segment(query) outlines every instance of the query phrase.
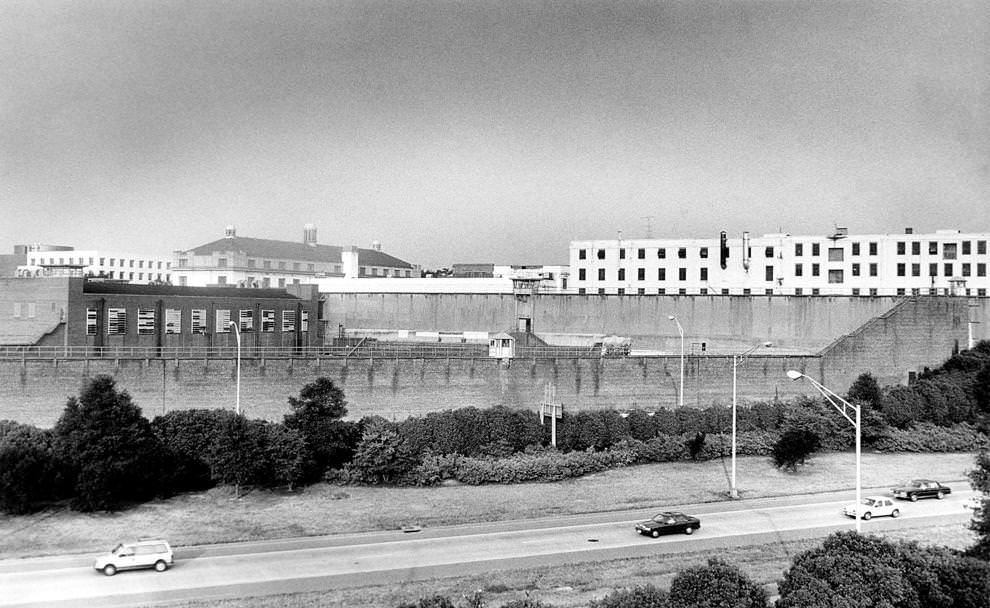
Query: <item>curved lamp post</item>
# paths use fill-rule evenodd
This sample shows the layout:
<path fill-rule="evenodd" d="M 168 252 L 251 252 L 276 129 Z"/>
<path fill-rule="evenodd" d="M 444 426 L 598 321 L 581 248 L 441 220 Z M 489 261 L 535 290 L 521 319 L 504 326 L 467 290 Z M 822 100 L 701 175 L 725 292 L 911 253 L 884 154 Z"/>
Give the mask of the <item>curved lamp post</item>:
<path fill-rule="evenodd" d="M 731 448 L 731 478 L 730 497 L 734 499 L 738 499 L 738 493 L 736 480 L 737 432 L 737 367 L 740 361 L 754 352 L 761 347 L 768 347 L 772 346 L 772 342 L 766 342 L 757 345 L 738 355 L 733 355 L 732 360 L 732 419 Z"/>
<path fill-rule="evenodd" d="M 241 344 L 239 327 L 237 323 L 233 321 L 229 321 L 229 326 L 234 327 L 237 348 L 236 369 L 236 382 L 235 413 L 239 415 L 240 413 L 240 396 Z"/>
<path fill-rule="evenodd" d="M 680 380 L 678 404 L 682 408 L 684 404 L 683 400 L 684 382 L 684 334 L 683 329 L 679 321 L 675 315 L 671 315 L 667 318 L 676 323 L 679 331 L 681 344 L 680 345 Z"/>
<path fill-rule="evenodd" d="M 857 405 L 853 405 L 809 376 L 795 370 L 788 370 L 787 375 L 792 381 L 803 377 L 811 383 L 825 398 L 831 404 L 855 427 L 856 433 L 855 441 L 856 449 L 856 532 L 861 533 L 861 517 L 858 510 L 862 509 L 861 496 L 861 408 Z M 855 419 L 847 413 L 847 408 L 855 412 Z"/>

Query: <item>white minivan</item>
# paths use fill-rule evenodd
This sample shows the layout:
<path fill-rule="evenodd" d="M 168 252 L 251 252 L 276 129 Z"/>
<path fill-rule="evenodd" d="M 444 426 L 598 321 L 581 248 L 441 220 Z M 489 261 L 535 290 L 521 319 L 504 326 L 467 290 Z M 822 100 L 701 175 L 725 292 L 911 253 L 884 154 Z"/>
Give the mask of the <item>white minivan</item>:
<path fill-rule="evenodd" d="M 173 564 L 173 551 L 166 540 L 142 540 L 140 541 L 120 543 L 109 552 L 97 558 L 94 564 L 94 568 L 108 576 L 113 576 L 117 571 L 122 570 L 144 568 L 152 568 L 161 573 Z"/>

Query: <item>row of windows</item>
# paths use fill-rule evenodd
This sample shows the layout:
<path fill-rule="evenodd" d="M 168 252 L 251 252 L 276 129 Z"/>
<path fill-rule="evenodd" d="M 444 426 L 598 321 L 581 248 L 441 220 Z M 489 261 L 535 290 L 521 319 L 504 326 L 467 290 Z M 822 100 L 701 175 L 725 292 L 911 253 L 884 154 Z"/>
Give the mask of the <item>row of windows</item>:
<path fill-rule="evenodd" d="M 961 248 L 961 255 L 972 255 L 974 241 L 963 241 L 959 243 L 943 243 L 942 254 L 944 259 L 957 259 L 957 255 Z M 828 247 L 828 261 L 843 261 L 845 249 L 841 247 Z M 984 256 L 987 252 L 987 240 L 975 241 L 976 254 Z M 867 242 L 868 256 L 878 256 L 878 242 Z M 805 243 L 794 243 L 794 257 L 804 257 Z M 810 243 L 810 256 L 816 257 L 821 255 L 821 243 Z M 853 241 L 850 245 L 851 256 L 861 256 L 861 243 Z M 928 254 L 938 255 L 938 241 L 929 241 L 928 246 Z M 922 243 L 914 240 L 911 244 L 912 255 L 920 255 Z M 898 255 L 906 255 L 907 242 L 899 241 L 896 246 Z M 764 251 L 764 257 L 773 259 L 775 250 L 774 246 L 765 246 Z M 707 259 L 709 254 L 709 247 L 699 247 L 698 252 L 698 258 Z M 688 255 L 688 248 L 682 247 L 677 249 L 677 258 L 686 259 Z M 636 249 L 637 259 L 646 259 L 647 255 L 645 247 Z M 588 249 L 578 249 L 578 260 L 587 260 Z M 596 249 L 596 258 L 602 260 L 606 259 L 606 249 Z M 666 248 L 657 248 L 657 259 L 666 259 Z M 626 259 L 626 249 L 619 249 L 619 259 Z M 752 257 L 752 247 L 747 253 Z"/>
<path fill-rule="evenodd" d="M 829 282 L 842 282 L 843 270 L 839 269 L 828 270 Z M 977 263 L 975 267 L 975 277 L 987 277 L 987 263 Z M 962 276 L 967 277 L 973 276 L 973 265 L 969 263 L 964 263 L 960 265 Z M 944 263 L 943 268 L 943 276 L 948 277 L 954 276 L 955 267 L 953 263 Z M 868 263 L 867 267 L 868 277 L 878 277 L 878 263 Z M 851 275 L 855 277 L 862 276 L 862 268 L 860 263 L 851 263 Z M 817 277 L 821 275 L 821 265 L 817 263 L 811 263 L 810 268 L 810 276 Z M 765 271 L 765 281 L 774 281 L 774 266 L 766 266 Z M 804 276 L 804 263 L 794 264 L 794 276 L 799 277 Z M 906 264 L 900 262 L 896 268 L 897 276 L 902 277 L 906 276 Z M 642 281 L 646 280 L 646 268 L 637 268 L 636 280 Z M 677 268 L 678 280 L 683 281 L 687 280 L 687 268 Z M 928 276 L 938 276 L 938 263 L 930 263 Z M 911 276 L 921 276 L 921 264 L 912 264 Z M 617 271 L 617 281 L 626 281 L 626 269 L 620 267 Z M 657 268 L 657 280 L 666 281 L 666 268 Z M 699 268 L 699 280 L 708 281 L 708 268 Z M 606 281 L 606 269 L 600 268 L 597 272 L 598 281 Z M 578 281 L 587 280 L 587 271 L 583 268 L 578 270 Z"/>
<path fill-rule="evenodd" d="M 126 259 L 120 258 L 119 268 L 134 268 L 163 269 L 167 269 L 171 267 L 171 263 L 167 262 L 147 260 L 147 267 L 144 260 Z M 67 264 L 72 265 L 76 264 L 94 266 L 96 258 L 92 257 L 85 258 L 65 257 L 53 258 L 48 258 L 47 264 L 52 265 L 63 265 Z M 118 258 L 109 258 L 109 265 L 106 262 L 108 258 L 99 257 L 99 267 L 112 267 L 117 266 Z M 31 265 L 42 265 L 46 264 L 45 258 L 32 258 L 27 262 Z"/>
<path fill-rule="evenodd" d="M 107 335 L 126 335 L 128 326 L 128 312 L 126 308 L 107 308 Z M 158 321 L 155 308 L 137 308 L 137 335 L 154 335 Z M 206 309 L 192 309 L 187 312 L 189 333 L 194 334 L 208 334 L 208 318 Z M 169 334 L 182 334 L 184 312 L 180 309 L 166 309 L 164 316 L 164 333 Z M 216 309 L 213 333 L 231 333 L 232 312 L 228 309 Z M 254 309 L 241 309 L 235 311 L 237 315 L 237 326 L 240 332 L 250 332 L 255 331 Z M 276 332 L 276 310 L 262 310 L 257 330 L 266 333 Z M 296 310 L 282 310 L 281 315 L 281 332 L 292 332 L 296 330 Z M 98 308 L 87 308 L 86 319 L 86 335 L 97 335 Z M 309 312 L 303 309 L 299 325 L 300 331 L 308 331 Z"/>
<path fill-rule="evenodd" d="M 727 288 L 723 288 L 719 291 L 711 290 L 707 288 L 700 288 L 695 292 L 690 292 L 685 288 L 680 288 L 676 291 L 670 291 L 669 295 L 708 295 L 712 294 L 729 295 L 753 295 L 753 289 L 746 288 L 732 292 Z M 947 288 L 931 288 L 927 289 L 911 288 L 910 295 L 951 295 L 951 290 Z M 880 291 L 876 288 L 870 288 L 865 290 L 858 288 L 852 288 L 849 295 L 856 296 L 866 295 L 873 296 L 878 296 Z M 966 288 L 965 296 L 987 297 L 987 288 L 974 289 Z M 762 293 L 766 295 L 788 295 L 767 287 Z M 896 295 L 907 295 L 909 291 L 905 288 L 896 288 Z M 614 295 L 628 295 L 625 288 L 617 288 Z M 657 288 L 656 295 L 668 295 L 667 288 Z M 793 295 L 806 295 L 804 288 L 795 288 Z M 813 288 L 809 291 L 809 295 L 820 295 L 821 289 Z M 635 295 L 646 295 L 648 291 L 644 288 L 638 288 Z M 578 288 L 578 295 L 586 295 L 590 293 L 586 288 Z M 607 295 L 608 291 L 604 288 L 597 288 L 597 295 Z"/>
<path fill-rule="evenodd" d="M 108 271 L 97 273 L 89 271 L 86 276 L 93 277 L 101 277 L 110 279 L 125 280 L 137 280 L 141 281 L 145 280 L 145 272 Z M 154 280 L 167 282 L 171 280 L 171 276 L 168 274 L 147 272 L 147 280 L 152 281 Z"/>

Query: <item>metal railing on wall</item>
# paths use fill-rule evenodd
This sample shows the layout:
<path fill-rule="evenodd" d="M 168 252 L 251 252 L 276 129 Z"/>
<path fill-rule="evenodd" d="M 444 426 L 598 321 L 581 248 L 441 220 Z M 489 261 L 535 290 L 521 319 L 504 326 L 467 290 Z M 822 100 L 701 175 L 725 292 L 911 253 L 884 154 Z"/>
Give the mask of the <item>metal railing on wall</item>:
<path fill-rule="evenodd" d="M 315 358 L 478 359 L 489 359 L 487 344 L 412 344 L 367 342 L 357 346 L 241 346 L 240 355 L 242 359 Z M 53 359 L 228 359 L 237 358 L 238 348 L 232 345 L 225 346 L 0 346 L 0 359 L 34 360 Z M 571 347 L 516 347 L 515 358 L 521 359 L 596 359 L 601 358 L 601 348 Z"/>

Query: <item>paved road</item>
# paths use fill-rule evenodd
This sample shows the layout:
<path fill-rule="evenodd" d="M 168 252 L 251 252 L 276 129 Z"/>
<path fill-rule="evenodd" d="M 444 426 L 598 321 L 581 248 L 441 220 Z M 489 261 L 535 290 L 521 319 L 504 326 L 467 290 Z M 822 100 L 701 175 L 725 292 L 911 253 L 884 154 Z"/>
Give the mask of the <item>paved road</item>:
<path fill-rule="evenodd" d="M 458 526 L 415 533 L 385 532 L 177 549 L 175 566 L 164 574 L 151 571 L 125 572 L 111 578 L 92 570 L 92 555 L 0 561 L 0 606 L 132 606 L 153 601 L 233 597 L 364 585 L 382 580 L 405 581 L 439 576 L 480 572 L 494 568 L 533 566 L 723 548 L 731 546 L 822 536 L 839 529 L 854 529 L 853 521 L 841 515 L 841 507 L 849 501 L 849 492 L 811 497 L 794 497 L 688 506 L 683 510 L 701 516 L 703 527 L 692 536 L 678 535 L 652 539 L 635 534 L 631 526 L 649 514 L 641 510 L 485 525 Z M 972 515 L 963 506 L 975 492 L 958 491 L 945 499 L 901 503 L 901 518 L 879 518 L 863 523 L 863 532 L 955 522 L 963 525 Z"/>

